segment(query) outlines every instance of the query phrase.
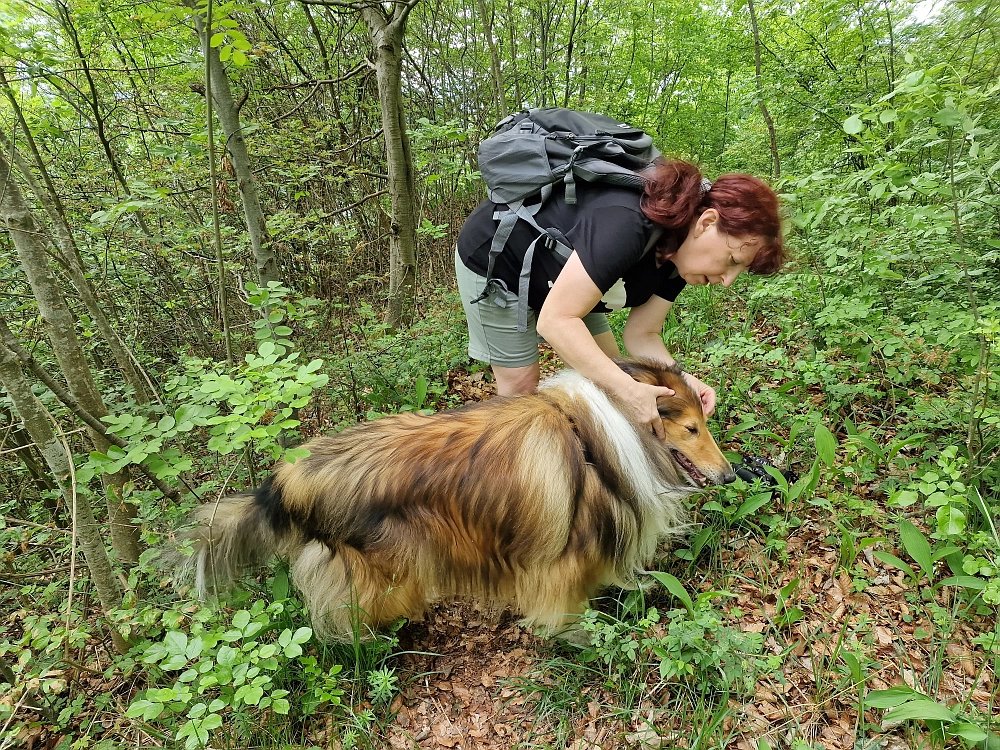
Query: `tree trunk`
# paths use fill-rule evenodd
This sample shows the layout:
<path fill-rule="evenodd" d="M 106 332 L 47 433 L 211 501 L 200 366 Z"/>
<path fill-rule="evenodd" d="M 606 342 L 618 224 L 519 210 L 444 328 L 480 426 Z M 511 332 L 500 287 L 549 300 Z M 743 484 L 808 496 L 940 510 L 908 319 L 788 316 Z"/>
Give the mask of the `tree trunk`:
<path fill-rule="evenodd" d="M 720 154 L 724 154 L 726 149 L 726 144 L 728 131 L 730 107 L 731 82 L 732 78 L 732 71 L 727 69 L 726 80 L 727 82 L 726 87 L 725 106 L 722 139 L 722 145 L 720 150 Z"/>
<path fill-rule="evenodd" d="M 582 8 L 580 7 L 579 0 L 574 0 L 566 54 L 563 107 L 569 107 L 569 103 L 571 90 L 571 83 L 573 79 L 572 72 L 572 66 L 575 40 L 578 30 L 587 11 L 588 0 L 584 0 Z"/>
<path fill-rule="evenodd" d="M 748 0 L 748 6 L 751 18 L 755 49 L 755 63 L 757 92 L 762 114 L 768 129 L 772 159 L 772 175 L 774 179 L 780 178 L 780 163 L 776 139 L 775 127 L 765 102 L 762 78 L 761 49 L 758 23 L 753 0 Z"/>
<path fill-rule="evenodd" d="M 51 423 L 43 405 L 36 398 L 13 353 L 0 343 L 0 382 L 8 393 L 32 440 L 39 449 L 59 487 L 67 509 L 72 515 L 76 533 L 82 547 L 91 578 L 94 583 L 102 610 L 109 619 L 108 627 L 116 649 L 121 654 L 127 653 L 130 646 L 109 618 L 110 612 L 121 605 L 121 592 L 101 537 L 87 494 L 75 494 L 70 481 L 70 460 L 65 447 L 52 430 Z"/>
<path fill-rule="evenodd" d="M 503 119 L 506 115 L 508 110 L 505 87 L 500 58 L 494 35 L 493 24 L 493 16 L 491 10 L 487 8 L 485 0 L 477 0 L 476 6 L 481 19 L 484 32 L 490 55 L 492 79 L 496 110 L 496 121 Z"/>
<path fill-rule="evenodd" d="M 256 181 L 253 174 L 240 120 L 239 109 L 233 97 L 230 82 L 220 58 L 219 49 L 209 45 L 212 30 L 206 30 L 201 15 L 195 15 L 199 37 L 206 52 L 208 66 L 211 73 L 211 92 L 214 108 L 226 138 L 226 147 L 232 162 L 242 200 L 246 224 L 258 272 L 260 285 L 266 287 L 270 281 L 281 281 L 277 259 L 267 234 L 265 217 L 259 198 Z"/>
<path fill-rule="evenodd" d="M 513 0 L 507 0 L 507 19 L 506 19 L 508 34 L 508 58 L 511 62 L 514 72 L 514 93 L 516 101 L 515 108 L 519 109 L 524 106 L 524 99 L 522 93 L 520 72 L 517 67 L 518 53 L 518 49 L 515 42 L 515 29 L 519 15 L 515 13 L 513 5 Z"/>
<path fill-rule="evenodd" d="M 0 154 L 0 218 L 8 228 L 23 269 L 32 288 L 55 355 L 72 395 L 89 412 L 99 419 L 108 413 L 75 332 L 75 321 L 57 284 L 41 239 L 39 228 L 23 198 L 5 154 Z M 137 510 L 123 501 L 127 474 L 102 475 L 106 492 L 113 547 L 123 562 L 134 563 L 139 559 L 138 529 L 131 522 Z M 105 454 L 111 445 L 104 436 L 93 430 L 88 430 L 94 449 Z"/>
<path fill-rule="evenodd" d="M 392 331 L 408 327 L 412 319 L 416 282 L 416 200 L 411 153 L 402 96 L 401 74 L 402 60 L 402 44 L 406 19 L 415 2 L 411 2 L 396 18 L 387 18 L 379 5 L 366 5 L 361 9 L 372 43 L 384 138 L 386 146 L 391 217 L 389 234 L 390 268 L 389 292 L 385 323 Z"/>
<path fill-rule="evenodd" d="M 60 251 L 60 260 L 91 317 L 95 322 L 111 352 L 126 382 L 133 390 L 137 404 L 148 404 L 151 400 L 150 392 L 133 356 L 116 332 L 95 293 L 82 265 L 80 254 L 67 221 L 53 197 L 36 180 L 29 166 L 6 138 L 0 132 L 0 148 L 12 156 L 19 171 L 46 212 L 53 226 L 55 240 Z"/>

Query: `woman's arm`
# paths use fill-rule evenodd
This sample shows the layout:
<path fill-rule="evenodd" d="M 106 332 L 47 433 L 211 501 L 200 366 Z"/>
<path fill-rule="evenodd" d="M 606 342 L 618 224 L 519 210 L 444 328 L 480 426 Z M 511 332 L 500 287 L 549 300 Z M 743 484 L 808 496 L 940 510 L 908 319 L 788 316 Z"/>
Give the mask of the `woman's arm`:
<path fill-rule="evenodd" d="M 675 360 L 665 346 L 662 339 L 662 327 L 673 303 L 653 294 L 647 302 L 630 310 L 623 332 L 623 341 L 625 348 L 631 356 L 647 357 L 673 364 Z M 689 373 L 684 372 L 685 378 L 698 395 L 701 401 L 706 415 L 710 416 L 714 411 L 717 399 L 715 390 Z"/>
<path fill-rule="evenodd" d="M 630 309 L 624 328 L 622 337 L 625 348 L 631 356 L 646 357 L 673 364 L 674 360 L 662 341 L 662 328 L 673 303 L 653 294 L 645 304 Z"/>
<path fill-rule="evenodd" d="M 656 397 L 674 394 L 671 389 L 639 383 L 626 374 L 600 349 L 582 319 L 600 302 L 603 293 L 590 277 L 575 251 L 570 257 L 554 283 L 538 315 L 536 329 L 558 353 L 565 363 L 599 385 L 614 393 L 627 402 L 635 411 L 640 423 L 650 425 L 657 436 L 663 438 L 664 434 L 656 403 Z"/>

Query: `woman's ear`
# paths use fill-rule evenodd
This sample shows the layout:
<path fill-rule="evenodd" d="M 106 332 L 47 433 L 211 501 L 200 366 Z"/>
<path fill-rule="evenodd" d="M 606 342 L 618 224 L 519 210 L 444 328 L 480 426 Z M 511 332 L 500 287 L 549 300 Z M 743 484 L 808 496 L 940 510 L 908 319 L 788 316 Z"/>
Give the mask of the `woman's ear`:
<path fill-rule="evenodd" d="M 693 229 L 694 236 L 698 237 L 710 228 L 718 223 L 719 217 L 717 210 L 713 208 L 709 208 L 702 213 L 695 221 Z"/>

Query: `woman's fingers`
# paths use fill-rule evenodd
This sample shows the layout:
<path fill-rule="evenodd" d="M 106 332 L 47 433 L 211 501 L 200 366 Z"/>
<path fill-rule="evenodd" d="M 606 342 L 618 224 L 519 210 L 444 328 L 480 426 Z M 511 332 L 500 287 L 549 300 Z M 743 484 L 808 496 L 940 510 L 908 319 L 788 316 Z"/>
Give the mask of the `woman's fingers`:
<path fill-rule="evenodd" d="M 684 373 L 684 377 L 687 382 L 697 394 L 702 404 L 705 415 L 710 416 L 714 412 L 717 402 L 717 395 L 714 389 L 689 373 Z"/>
<path fill-rule="evenodd" d="M 717 402 L 717 395 L 714 389 L 709 386 L 705 386 L 705 390 L 700 395 L 704 411 L 707 416 L 711 416 L 715 409 Z"/>
<path fill-rule="evenodd" d="M 633 381 L 629 390 L 625 395 L 626 400 L 633 409 L 640 424 L 648 425 L 659 439 L 665 439 L 665 433 L 656 403 L 657 398 L 674 395 L 674 391 L 669 388 L 649 385 Z"/>

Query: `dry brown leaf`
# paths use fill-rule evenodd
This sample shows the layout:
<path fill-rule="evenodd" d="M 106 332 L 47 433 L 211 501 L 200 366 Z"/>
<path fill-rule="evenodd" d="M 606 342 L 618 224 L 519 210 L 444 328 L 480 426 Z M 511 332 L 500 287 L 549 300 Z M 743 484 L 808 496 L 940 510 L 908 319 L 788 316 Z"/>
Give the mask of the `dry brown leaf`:
<path fill-rule="evenodd" d="M 973 660 L 971 652 L 967 647 L 962 644 L 951 642 L 946 647 L 946 652 L 951 656 L 958 661 L 965 674 L 970 677 L 974 677 L 977 672 L 976 666 Z"/>

